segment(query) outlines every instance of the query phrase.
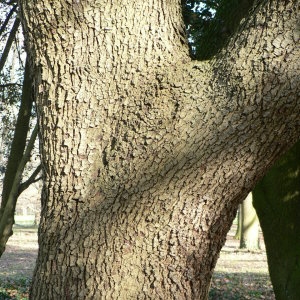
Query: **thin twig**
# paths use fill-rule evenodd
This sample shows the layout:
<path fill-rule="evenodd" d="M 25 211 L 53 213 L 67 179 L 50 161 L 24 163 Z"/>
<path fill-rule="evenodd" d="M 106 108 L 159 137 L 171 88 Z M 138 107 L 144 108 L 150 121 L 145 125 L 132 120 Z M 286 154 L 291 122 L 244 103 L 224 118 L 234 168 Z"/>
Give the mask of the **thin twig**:
<path fill-rule="evenodd" d="M 24 182 L 20 184 L 18 191 L 18 196 L 25 190 L 33 183 L 38 181 L 43 177 L 36 178 L 38 174 L 39 174 L 42 168 L 41 163 L 34 171 L 28 179 Z"/>
<path fill-rule="evenodd" d="M 3 33 L 6 28 L 7 25 L 11 17 L 15 11 L 17 7 L 17 3 L 16 5 L 14 5 L 8 14 L 5 20 L 0 29 L 0 36 Z"/>
<path fill-rule="evenodd" d="M 25 67 L 23 63 L 23 59 L 22 61 L 21 56 L 19 45 L 19 42 L 17 38 L 15 36 L 15 40 L 16 48 L 17 52 L 20 65 L 21 65 L 23 70 L 25 69 Z"/>
<path fill-rule="evenodd" d="M 17 2 L 17 0 L 13 0 L 6 2 L 3 0 L 1 0 L 0 3 L 8 5 L 11 5 Z"/>
<path fill-rule="evenodd" d="M 9 36 L 7 42 L 0 60 L 0 72 L 1 72 L 4 66 L 8 56 L 8 54 L 10 50 L 11 46 L 13 42 L 18 29 L 20 24 L 20 19 L 17 17 L 15 21 Z"/>
<path fill-rule="evenodd" d="M 4 88 L 12 86 L 18 86 L 22 87 L 24 85 L 17 83 L 8 83 L 6 84 L 0 84 L 0 88 Z"/>

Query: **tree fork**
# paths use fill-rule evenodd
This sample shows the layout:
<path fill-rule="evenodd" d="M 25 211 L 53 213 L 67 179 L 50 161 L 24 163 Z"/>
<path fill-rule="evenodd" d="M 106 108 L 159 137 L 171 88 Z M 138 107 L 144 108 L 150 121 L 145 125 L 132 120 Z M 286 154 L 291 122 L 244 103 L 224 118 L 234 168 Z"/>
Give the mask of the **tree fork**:
<path fill-rule="evenodd" d="M 244 198 L 269 165 L 299 137 L 299 74 L 296 24 L 297 12 L 293 2 L 269 1 L 256 9 L 224 51 L 213 60 L 199 63 L 190 60 L 184 35 L 180 1 L 125 1 L 121 3 L 93 1 L 78 2 L 64 1 L 21 1 L 24 27 L 35 80 L 35 94 L 38 110 L 44 178 L 38 259 L 31 291 L 31 299 L 206 299 L 214 266 L 235 214 L 238 203 Z"/>

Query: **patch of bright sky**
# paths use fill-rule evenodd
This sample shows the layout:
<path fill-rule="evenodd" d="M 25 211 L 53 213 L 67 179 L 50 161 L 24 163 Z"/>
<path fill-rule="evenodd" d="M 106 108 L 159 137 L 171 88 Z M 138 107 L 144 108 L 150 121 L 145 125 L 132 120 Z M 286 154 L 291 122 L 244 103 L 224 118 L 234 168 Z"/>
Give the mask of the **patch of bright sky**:
<path fill-rule="evenodd" d="M 205 8 L 206 6 L 207 5 L 203 2 L 198 3 L 200 4 L 195 5 L 195 6 L 192 10 L 195 12 L 199 12 Z M 216 12 L 216 10 L 212 9 L 210 9 L 210 11 L 212 14 L 212 16 L 214 16 Z"/>
<path fill-rule="evenodd" d="M 11 69 L 12 77 L 15 77 L 18 81 L 22 79 L 22 76 L 17 76 L 16 71 L 17 70 L 24 67 L 26 58 L 26 54 L 23 48 L 24 40 L 21 25 L 18 31 L 14 42 L 9 53 L 6 63 L 5 62 L 4 72 L 7 72 L 8 69 Z M 7 26 L 7 30 L 0 36 L 0 56 L 2 56 L 3 51 L 6 45 L 10 30 L 12 27 L 16 16 L 15 12 L 12 17 L 11 17 Z M 8 14 L 12 7 L 11 5 L 0 4 L 0 28 L 5 21 Z M 0 79 L 1 81 L 1 76 Z"/>

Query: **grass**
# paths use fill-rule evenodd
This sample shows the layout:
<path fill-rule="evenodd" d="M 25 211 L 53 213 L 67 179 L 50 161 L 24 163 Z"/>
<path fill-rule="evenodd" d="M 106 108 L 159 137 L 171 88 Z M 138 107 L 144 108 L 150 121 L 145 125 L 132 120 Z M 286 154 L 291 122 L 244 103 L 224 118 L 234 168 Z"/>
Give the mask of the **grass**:
<path fill-rule="evenodd" d="M 227 236 L 227 241 L 221 252 L 213 277 L 209 294 L 209 300 L 254 300 L 258 299 L 275 300 L 273 291 L 268 272 L 265 252 L 263 247 L 261 251 L 253 252 L 238 250 L 238 241 L 233 238 L 234 229 Z M 14 229 L 15 234 L 10 238 L 6 251 L 0 260 L 0 300 L 8 299 L 23 300 L 28 300 L 29 288 L 37 253 L 37 228 L 33 226 L 29 227 L 17 226 Z"/>
<path fill-rule="evenodd" d="M 30 279 L 26 277 L 18 277 L 14 278 L 11 278 L 6 280 L 0 279 L 0 300 L 12 299 L 17 300 L 27 300 L 28 298 L 30 282 Z"/>
<path fill-rule="evenodd" d="M 13 227 L 14 235 L 9 239 L 6 250 L 0 259 L 0 300 L 8 299 L 23 300 L 28 300 L 29 288 L 37 253 L 37 226 L 20 226 L 18 225 Z"/>
<path fill-rule="evenodd" d="M 271 300 L 275 299 L 273 292 L 272 286 L 268 274 L 254 273 L 236 273 L 214 272 L 213 278 L 209 295 L 209 300 L 239 300 L 266 299 Z"/>

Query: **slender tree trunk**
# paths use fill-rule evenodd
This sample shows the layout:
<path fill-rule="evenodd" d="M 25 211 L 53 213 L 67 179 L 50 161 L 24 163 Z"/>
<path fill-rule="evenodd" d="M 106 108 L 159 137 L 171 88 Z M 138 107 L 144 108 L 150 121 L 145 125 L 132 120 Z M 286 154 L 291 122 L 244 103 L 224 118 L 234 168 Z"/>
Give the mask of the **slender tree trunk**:
<path fill-rule="evenodd" d="M 31 98 L 32 88 L 30 74 L 30 69 L 28 63 L 26 63 L 23 85 L 21 103 L 18 115 L 13 139 L 7 164 L 7 166 L 3 182 L 2 198 L 0 210 L 0 258 L 3 253 L 7 242 L 9 238 L 13 233 L 12 229 L 14 222 L 14 214 L 17 200 L 19 195 L 18 190 L 21 182 L 23 170 L 28 156 L 24 161 L 24 152 L 26 148 L 26 139 L 30 124 L 29 124 L 32 106 L 32 96 Z"/>
<path fill-rule="evenodd" d="M 219 253 L 236 212 L 237 205 L 247 194 L 268 165 L 299 136 L 299 100 L 296 95 L 298 79 L 294 66 L 298 59 L 293 33 L 298 16 L 293 5 L 273 2 L 258 9 L 219 58 L 210 62 L 194 62 L 189 59 L 179 1 L 124 1 L 118 2 L 109 1 L 22 1 L 23 22 L 35 77 L 44 178 L 41 221 L 39 233 L 39 253 L 31 291 L 31 299 L 206 299 L 213 270 Z M 281 35 L 283 28 L 287 35 Z"/>
<path fill-rule="evenodd" d="M 277 300 L 289 300 L 300 299 L 300 221 L 300 144 L 299 140 L 294 147 L 276 163 L 263 179 L 256 187 L 253 194 L 255 207 L 259 216 L 261 225 L 263 231 L 267 254 L 270 274 L 275 294 Z"/>
<path fill-rule="evenodd" d="M 237 215 L 237 227 L 236 232 L 234 237 L 235 239 L 239 239 L 240 241 L 241 235 L 242 222 L 241 213 L 241 203 L 238 208 Z"/>
<path fill-rule="evenodd" d="M 244 248 L 250 250 L 257 250 L 260 248 L 259 245 L 259 223 L 255 208 L 253 207 L 252 200 L 252 193 L 249 193 L 248 195 L 241 205 L 241 223 L 240 248 Z"/>

